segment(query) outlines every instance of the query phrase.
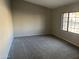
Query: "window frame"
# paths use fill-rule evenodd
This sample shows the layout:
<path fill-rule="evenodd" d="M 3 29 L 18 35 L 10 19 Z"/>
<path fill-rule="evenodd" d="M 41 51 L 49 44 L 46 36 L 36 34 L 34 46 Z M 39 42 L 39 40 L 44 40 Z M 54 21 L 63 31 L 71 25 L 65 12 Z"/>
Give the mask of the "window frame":
<path fill-rule="evenodd" d="M 65 32 L 75 33 L 75 34 L 79 34 L 79 33 L 71 32 L 71 31 L 69 31 L 69 19 L 70 17 L 69 16 L 70 13 L 74 13 L 74 12 L 66 12 L 62 14 L 62 16 L 61 16 L 61 30 L 65 31 Z M 67 30 L 65 30 L 63 29 L 63 16 L 65 13 L 68 13 L 68 20 L 67 20 Z M 76 12 L 75 13 L 76 13 Z M 76 18 L 76 17 L 75 18 Z"/>

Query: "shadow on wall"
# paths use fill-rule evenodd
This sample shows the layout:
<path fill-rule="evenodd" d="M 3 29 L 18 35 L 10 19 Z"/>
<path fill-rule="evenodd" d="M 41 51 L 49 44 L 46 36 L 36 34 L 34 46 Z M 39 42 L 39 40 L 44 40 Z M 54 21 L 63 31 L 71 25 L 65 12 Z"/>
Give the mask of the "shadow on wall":
<path fill-rule="evenodd" d="M 13 5 L 13 11 L 14 21 L 13 19 L 14 25 L 14 35 L 17 36 L 22 36 L 35 35 L 46 34 L 50 34 L 51 32 L 51 17 L 50 12 L 51 14 L 51 9 L 50 9 L 43 7 L 32 4 L 28 2 L 26 2 L 22 0 L 13 0 L 12 7 Z"/>

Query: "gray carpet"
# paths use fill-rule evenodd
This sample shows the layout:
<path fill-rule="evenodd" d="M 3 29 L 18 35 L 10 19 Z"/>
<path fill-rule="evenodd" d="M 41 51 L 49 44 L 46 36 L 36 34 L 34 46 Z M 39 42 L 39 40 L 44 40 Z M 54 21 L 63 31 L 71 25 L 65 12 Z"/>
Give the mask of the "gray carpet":
<path fill-rule="evenodd" d="M 9 56 L 8 59 L 79 59 L 79 49 L 73 46 L 72 45 L 65 42 L 59 39 L 49 36 L 33 36 L 29 37 L 19 37 L 14 39 L 12 46 L 10 50 Z"/>

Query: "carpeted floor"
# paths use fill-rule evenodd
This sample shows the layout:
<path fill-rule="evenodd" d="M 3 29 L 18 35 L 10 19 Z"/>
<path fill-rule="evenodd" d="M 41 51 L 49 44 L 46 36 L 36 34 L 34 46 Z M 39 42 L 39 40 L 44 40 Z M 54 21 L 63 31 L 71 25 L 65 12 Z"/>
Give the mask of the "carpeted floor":
<path fill-rule="evenodd" d="M 79 59 L 79 49 L 75 47 L 70 44 L 65 42 L 60 39 L 54 38 L 56 37 L 46 36 L 33 36 L 29 37 L 19 37 L 14 39 L 12 46 L 10 50 L 9 56 L 8 59 Z"/>

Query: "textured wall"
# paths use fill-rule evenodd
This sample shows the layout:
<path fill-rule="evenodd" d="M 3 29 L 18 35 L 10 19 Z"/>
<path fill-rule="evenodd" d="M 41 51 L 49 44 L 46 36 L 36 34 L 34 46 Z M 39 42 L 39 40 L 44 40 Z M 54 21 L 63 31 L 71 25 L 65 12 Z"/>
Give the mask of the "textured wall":
<path fill-rule="evenodd" d="M 13 18 L 14 28 L 14 35 L 15 37 L 22 36 L 28 36 L 35 35 L 46 34 L 50 34 L 51 32 L 51 22 L 50 24 L 51 20 L 51 13 L 50 15 L 51 11 L 51 10 L 47 8 L 39 6 L 26 2 L 22 0 L 13 0 L 13 16 L 14 20 Z"/>
<path fill-rule="evenodd" d="M 53 16 L 52 23 L 53 27 L 52 25 L 52 34 L 53 34 L 68 41 L 78 46 L 79 46 L 79 34 L 76 34 L 68 32 L 62 31 L 60 25 L 61 27 L 61 17 L 64 12 L 75 12 L 79 11 L 79 2 L 77 3 L 71 4 L 66 6 L 60 7 L 53 10 L 52 15 Z"/>
<path fill-rule="evenodd" d="M 0 0 L 0 59 L 7 59 L 8 54 L 11 44 L 13 38 L 12 35 L 12 18 L 9 4 L 9 0 Z"/>

